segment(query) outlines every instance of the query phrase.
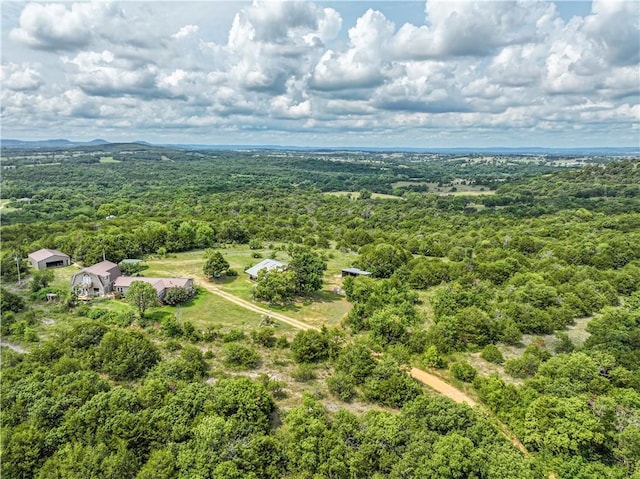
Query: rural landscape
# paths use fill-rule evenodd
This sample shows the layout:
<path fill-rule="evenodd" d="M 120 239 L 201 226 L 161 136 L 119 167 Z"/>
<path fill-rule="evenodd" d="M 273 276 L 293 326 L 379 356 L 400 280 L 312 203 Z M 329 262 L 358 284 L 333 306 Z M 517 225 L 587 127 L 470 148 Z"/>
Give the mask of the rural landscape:
<path fill-rule="evenodd" d="M 640 0 L 199 0 L 195 2 L 125 0 L 1 1 L 0 44 L 0 478 L 4 479 L 640 479 Z"/>
<path fill-rule="evenodd" d="M 640 332 L 640 162 L 634 157 L 396 153 L 344 151 L 301 152 L 274 150 L 233 151 L 172 149 L 133 143 L 69 147 L 4 147 L 2 153 L 2 385 L 3 477 L 274 477 L 348 477 L 625 478 L 639 473 Z M 87 279 L 104 264 L 113 278 L 100 290 Z M 185 286 L 171 286 L 182 277 Z"/>

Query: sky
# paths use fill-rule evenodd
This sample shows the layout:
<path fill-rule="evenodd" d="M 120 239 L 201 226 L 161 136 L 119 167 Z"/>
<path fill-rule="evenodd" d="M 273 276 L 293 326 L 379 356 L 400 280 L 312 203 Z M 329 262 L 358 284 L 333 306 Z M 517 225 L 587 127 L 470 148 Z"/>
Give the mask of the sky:
<path fill-rule="evenodd" d="M 459 1 L 455 0 L 399 1 L 306 1 L 94 2 L 26 3 L 1 0 L 1 137 L 28 140 L 63 138 L 79 141 L 101 138 L 111 141 L 240 145 L 408 147 L 566 147 L 640 146 L 640 1 Z"/>

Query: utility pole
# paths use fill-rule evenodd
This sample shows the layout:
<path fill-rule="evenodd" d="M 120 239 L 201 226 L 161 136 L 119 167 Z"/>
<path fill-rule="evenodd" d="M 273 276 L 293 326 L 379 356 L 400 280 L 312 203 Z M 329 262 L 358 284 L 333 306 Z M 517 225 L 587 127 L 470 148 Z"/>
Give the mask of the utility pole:
<path fill-rule="evenodd" d="M 22 283 L 21 282 L 20 269 L 20 257 L 17 255 L 16 254 L 14 258 L 16 261 L 18 277 L 18 284 Z"/>

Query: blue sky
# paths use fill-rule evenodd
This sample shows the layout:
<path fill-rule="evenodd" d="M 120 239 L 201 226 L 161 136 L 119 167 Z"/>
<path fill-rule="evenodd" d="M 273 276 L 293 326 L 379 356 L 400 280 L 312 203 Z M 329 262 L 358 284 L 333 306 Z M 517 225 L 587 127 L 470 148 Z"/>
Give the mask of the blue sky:
<path fill-rule="evenodd" d="M 276 2 L 258 1 L 35 3 L 2 1 L 2 137 L 25 139 L 64 138 L 79 140 L 102 138 L 112 141 L 143 140 L 162 143 L 269 144 L 308 146 L 482 147 L 491 146 L 638 146 L 640 142 L 640 3 L 636 1 L 555 2 L 537 1 L 509 2 L 434 0 L 425 1 Z"/>

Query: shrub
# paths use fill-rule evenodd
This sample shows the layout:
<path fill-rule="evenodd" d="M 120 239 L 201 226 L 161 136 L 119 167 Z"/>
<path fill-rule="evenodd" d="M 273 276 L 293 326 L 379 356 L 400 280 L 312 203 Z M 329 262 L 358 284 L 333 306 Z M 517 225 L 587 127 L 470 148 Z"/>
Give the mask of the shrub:
<path fill-rule="evenodd" d="M 428 347 L 422 356 L 422 363 L 426 366 L 440 369 L 444 369 L 447 365 L 445 358 L 440 354 L 436 346 L 432 346 L 434 345 Z"/>
<path fill-rule="evenodd" d="M 345 402 L 350 402 L 356 396 L 355 383 L 354 378 L 343 373 L 337 373 L 327 379 L 328 388 L 332 395 Z"/>
<path fill-rule="evenodd" d="M 307 364 L 301 364 L 297 369 L 293 371 L 291 375 L 294 380 L 298 382 L 307 382 L 316 379 L 316 374 L 314 369 L 311 365 Z"/>
<path fill-rule="evenodd" d="M 325 336 L 320 332 L 313 330 L 308 330 L 297 333 L 291 345 L 291 349 L 294 359 L 299 363 L 312 363 L 321 361 L 327 359 L 328 355 L 328 342 Z"/>
<path fill-rule="evenodd" d="M 503 355 L 495 345 L 491 344 L 484 347 L 481 353 L 481 357 L 487 361 L 496 364 L 502 364 L 504 361 Z"/>
<path fill-rule="evenodd" d="M 228 332 L 222 336 L 222 341 L 225 343 L 240 341 L 244 340 L 246 337 L 245 332 L 239 329 L 233 329 Z"/>
<path fill-rule="evenodd" d="M 260 362 L 260 357 L 258 353 L 251 348 L 235 343 L 228 343 L 224 349 L 224 364 L 231 367 L 236 367 L 242 369 L 252 369 L 258 366 Z"/>
<path fill-rule="evenodd" d="M 251 332 L 251 336 L 253 341 L 257 344 L 268 348 L 272 348 L 276 344 L 275 329 L 272 327 L 263 327 Z"/>
<path fill-rule="evenodd" d="M 472 382 L 475 378 L 478 372 L 468 362 L 464 361 L 458 361 L 451 364 L 450 369 L 451 372 L 454 377 L 465 382 Z"/>
<path fill-rule="evenodd" d="M 178 287 L 172 287 L 167 290 L 162 301 L 166 304 L 171 305 L 176 305 L 184 303 L 190 300 L 194 297 L 195 292 L 192 288 Z"/>

